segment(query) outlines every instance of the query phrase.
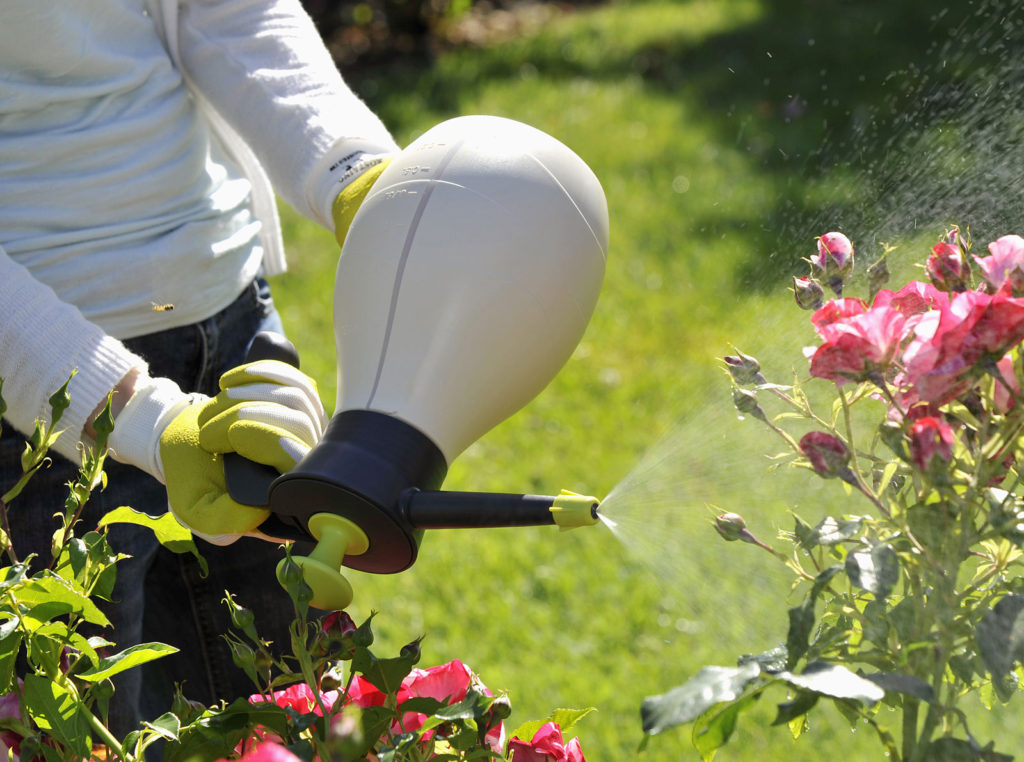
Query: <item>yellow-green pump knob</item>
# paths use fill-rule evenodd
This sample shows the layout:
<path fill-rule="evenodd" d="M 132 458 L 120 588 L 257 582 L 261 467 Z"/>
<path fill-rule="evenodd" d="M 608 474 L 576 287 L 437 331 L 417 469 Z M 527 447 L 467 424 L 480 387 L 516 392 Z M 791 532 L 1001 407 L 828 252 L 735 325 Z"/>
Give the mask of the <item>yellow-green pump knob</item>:
<path fill-rule="evenodd" d="M 368 538 L 361 528 L 349 519 L 329 513 L 319 513 L 312 516 L 308 523 L 309 531 L 319 541 L 309 556 L 293 556 L 292 560 L 302 569 L 304 580 L 314 592 L 310 603 L 313 607 L 328 610 L 344 610 L 353 600 L 352 586 L 340 572 L 345 555 L 360 555 L 369 549 Z"/>

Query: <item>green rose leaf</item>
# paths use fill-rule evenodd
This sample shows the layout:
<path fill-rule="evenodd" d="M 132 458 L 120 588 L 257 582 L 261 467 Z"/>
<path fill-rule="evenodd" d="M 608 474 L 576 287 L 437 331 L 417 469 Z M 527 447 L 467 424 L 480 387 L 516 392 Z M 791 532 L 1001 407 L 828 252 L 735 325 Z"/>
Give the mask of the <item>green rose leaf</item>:
<path fill-rule="evenodd" d="M 734 732 L 740 712 L 749 708 L 760 696 L 760 691 L 746 695 L 738 701 L 733 702 L 717 713 L 705 715 L 699 718 L 693 729 L 692 742 L 700 754 L 703 762 L 711 762 L 719 748 L 726 744 Z"/>
<path fill-rule="evenodd" d="M 15 616 L 0 623 L 0 694 L 8 692 L 11 688 L 15 675 L 15 664 L 20 648 L 22 637 L 22 632 L 20 628 L 21 620 Z"/>
<path fill-rule="evenodd" d="M 91 751 L 91 742 L 88 723 L 79 711 L 79 701 L 57 683 L 43 676 L 30 674 L 24 678 L 24 695 L 26 706 L 31 717 L 42 731 L 51 735 L 81 758 L 89 758 Z"/>
<path fill-rule="evenodd" d="M 358 648 L 353 658 L 352 669 L 363 676 L 372 684 L 386 694 L 397 694 L 403 679 L 409 675 L 418 659 L 418 653 L 390 658 L 378 658 L 366 648 Z"/>
<path fill-rule="evenodd" d="M 791 723 L 795 719 L 803 716 L 814 707 L 820 698 L 820 694 L 806 691 L 797 691 L 795 696 L 791 700 L 777 704 L 777 714 L 771 725 L 778 725 Z"/>
<path fill-rule="evenodd" d="M 932 742 L 928 746 L 925 758 L 930 762 L 1013 762 L 1014 757 L 996 752 L 991 749 L 992 743 L 982 749 L 976 742 L 948 737 L 943 737 Z"/>
<path fill-rule="evenodd" d="M 845 569 L 851 583 L 868 591 L 880 598 L 886 597 L 899 580 L 900 570 L 898 556 L 891 546 L 883 544 L 876 544 L 867 549 L 852 552 L 846 557 Z"/>
<path fill-rule="evenodd" d="M 814 601 L 810 600 L 803 605 L 790 608 L 788 612 L 789 625 L 786 639 L 787 666 L 792 667 L 806 652 L 808 648 L 810 635 L 813 630 L 815 622 Z"/>
<path fill-rule="evenodd" d="M 754 661 L 737 667 L 708 666 L 703 668 L 688 682 L 664 694 L 648 697 L 642 702 L 641 711 L 643 731 L 651 736 L 675 726 L 689 722 L 703 714 L 716 704 L 727 701 L 735 701 L 751 683 L 758 679 L 761 673 L 760 666 Z"/>
<path fill-rule="evenodd" d="M 197 560 L 205 576 L 208 570 L 207 564 L 194 542 L 191 532 L 179 523 L 171 513 L 166 513 L 158 517 L 151 516 L 126 506 L 121 506 L 109 512 L 102 517 L 98 525 L 101 527 L 117 523 L 125 523 L 143 526 L 152 530 L 160 544 L 174 553 L 191 553 Z"/>
<path fill-rule="evenodd" d="M 896 673 L 881 672 L 863 675 L 864 678 L 874 683 L 887 692 L 896 692 L 912 696 L 929 703 L 935 703 L 936 698 L 933 686 L 922 679 L 914 676 Z"/>
<path fill-rule="evenodd" d="M 97 666 L 80 674 L 81 679 L 92 682 L 102 680 L 139 665 L 177 652 L 179 650 L 172 646 L 160 643 L 145 643 L 130 647 L 115 655 L 101 659 Z"/>
<path fill-rule="evenodd" d="M 80 588 L 60 577 L 48 572 L 31 579 L 17 589 L 14 594 L 19 603 L 26 607 L 23 617 L 33 627 L 60 616 L 74 614 L 81 617 L 87 622 L 105 627 L 110 625 L 109 620 Z"/>
<path fill-rule="evenodd" d="M 839 520 L 832 517 L 826 517 L 800 539 L 803 546 L 808 549 L 821 545 L 831 546 L 850 539 L 858 535 L 863 525 L 863 519 L 859 517 Z"/>
<path fill-rule="evenodd" d="M 147 722 L 146 726 L 160 736 L 168 740 L 174 741 L 178 739 L 181 729 L 181 724 L 180 720 L 174 713 L 167 712 L 151 722 Z"/>
<path fill-rule="evenodd" d="M 751 661 L 758 663 L 763 671 L 771 674 L 785 670 L 787 665 L 787 651 L 785 645 L 781 645 L 774 648 L 756 655 L 743 655 L 738 660 L 738 664 L 742 666 L 744 664 Z"/>
<path fill-rule="evenodd" d="M 518 727 L 508 737 L 529 741 L 546 722 L 552 722 L 557 723 L 565 736 L 583 717 L 597 710 L 595 706 L 583 709 L 555 709 L 545 720 L 534 720 L 524 723 Z"/>
<path fill-rule="evenodd" d="M 808 663 L 802 673 L 798 675 L 787 672 L 778 676 L 794 687 L 834 698 L 852 700 L 871 705 L 884 698 L 885 691 L 875 683 L 860 676 L 845 667 L 818 661 Z"/>
<path fill-rule="evenodd" d="M 789 625 L 785 647 L 787 666 L 791 668 L 807 652 L 810 636 L 815 624 L 815 601 L 834 576 L 841 571 L 843 567 L 839 565 L 833 565 L 822 570 L 815 579 L 810 592 L 804 603 L 788 610 Z"/>
<path fill-rule="evenodd" d="M 589 707 L 581 709 L 575 709 L 563 708 L 555 709 L 549 716 L 549 721 L 553 722 L 558 725 L 564 734 L 568 733 L 578 722 L 591 713 L 597 711 L 596 707 Z"/>
<path fill-rule="evenodd" d="M 1000 678 L 1010 672 L 1015 661 L 1024 659 L 1024 595 L 1010 594 L 1001 599 L 993 608 L 984 615 L 976 630 L 976 640 L 979 652 L 986 667 L 994 678 Z"/>

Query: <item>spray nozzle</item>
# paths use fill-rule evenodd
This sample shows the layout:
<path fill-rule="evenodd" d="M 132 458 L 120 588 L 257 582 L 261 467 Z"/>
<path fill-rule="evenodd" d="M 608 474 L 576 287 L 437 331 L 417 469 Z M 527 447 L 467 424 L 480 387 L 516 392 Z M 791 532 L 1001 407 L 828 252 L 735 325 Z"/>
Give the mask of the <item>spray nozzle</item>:
<path fill-rule="evenodd" d="M 550 510 L 556 524 L 563 530 L 584 526 L 595 525 L 599 520 L 598 512 L 599 502 L 595 497 L 582 495 L 566 490 L 562 490 L 559 496 L 555 498 Z"/>

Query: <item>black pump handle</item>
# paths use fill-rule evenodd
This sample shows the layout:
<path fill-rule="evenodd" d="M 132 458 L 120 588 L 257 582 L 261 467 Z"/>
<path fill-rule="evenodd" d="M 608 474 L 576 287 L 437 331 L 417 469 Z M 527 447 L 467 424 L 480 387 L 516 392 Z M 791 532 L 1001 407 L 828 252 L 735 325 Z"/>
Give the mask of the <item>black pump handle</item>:
<path fill-rule="evenodd" d="M 273 467 L 246 459 L 237 453 L 231 452 L 224 455 L 225 480 L 228 493 L 232 499 L 241 504 L 257 507 L 269 507 L 269 492 L 271 485 L 280 474 Z M 295 346 L 281 334 L 269 331 L 262 331 L 255 336 L 245 356 L 245 362 L 252 362 L 262 360 L 278 360 L 299 368 L 299 358 Z"/>

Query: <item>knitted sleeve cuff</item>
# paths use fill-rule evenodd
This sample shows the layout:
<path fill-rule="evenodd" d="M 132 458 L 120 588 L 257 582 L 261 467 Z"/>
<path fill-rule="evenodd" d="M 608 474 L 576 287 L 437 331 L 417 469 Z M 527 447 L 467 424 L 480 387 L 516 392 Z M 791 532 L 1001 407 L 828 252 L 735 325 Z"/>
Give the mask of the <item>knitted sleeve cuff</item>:
<path fill-rule="evenodd" d="M 396 153 L 398 148 L 375 144 L 365 141 L 344 140 L 340 142 L 319 161 L 311 174 L 308 201 L 318 221 L 329 230 L 333 232 L 334 228 L 332 209 L 335 199 L 348 184 L 366 170 Z"/>
<path fill-rule="evenodd" d="M 114 430 L 109 440 L 110 452 L 116 460 L 133 465 L 149 473 L 161 482 L 165 482 L 160 452 L 160 438 L 169 423 L 186 407 L 192 402 L 194 395 L 185 394 L 171 379 L 143 376 L 136 381 L 135 392 L 114 420 Z"/>

